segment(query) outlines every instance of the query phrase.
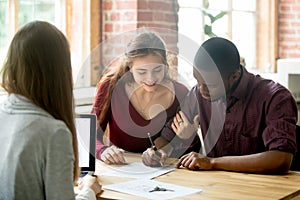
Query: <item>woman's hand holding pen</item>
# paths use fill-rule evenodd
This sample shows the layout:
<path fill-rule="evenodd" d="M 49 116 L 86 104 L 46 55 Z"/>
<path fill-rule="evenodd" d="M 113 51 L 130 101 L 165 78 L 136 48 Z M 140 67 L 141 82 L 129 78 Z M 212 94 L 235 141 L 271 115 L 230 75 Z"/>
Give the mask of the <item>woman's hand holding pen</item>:
<path fill-rule="evenodd" d="M 107 164 L 126 164 L 126 162 L 124 156 L 124 150 L 117 147 L 113 145 L 105 149 L 101 155 L 101 160 Z"/>
<path fill-rule="evenodd" d="M 155 167 L 159 166 L 163 166 L 163 164 L 166 160 L 167 158 L 167 154 L 161 149 L 155 151 L 153 148 L 148 148 L 147 150 L 143 152 L 142 156 L 142 160 L 145 165 L 148 166 Z"/>
<path fill-rule="evenodd" d="M 162 150 L 158 150 L 158 149 L 155 145 L 151 137 L 151 135 L 148 131 L 147 135 L 151 144 L 151 148 L 149 148 L 145 151 L 143 152 L 142 156 L 142 160 L 145 165 L 150 166 L 163 166 L 163 164 L 167 158 L 167 153 Z"/>
<path fill-rule="evenodd" d="M 199 118 L 198 115 L 195 116 L 193 120 L 194 122 L 192 123 L 191 124 L 185 115 L 182 111 L 179 111 L 174 118 L 172 123 L 171 126 L 176 135 L 182 139 L 187 139 L 191 137 L 194 134 L 198 127 L 199 122 Z"/>

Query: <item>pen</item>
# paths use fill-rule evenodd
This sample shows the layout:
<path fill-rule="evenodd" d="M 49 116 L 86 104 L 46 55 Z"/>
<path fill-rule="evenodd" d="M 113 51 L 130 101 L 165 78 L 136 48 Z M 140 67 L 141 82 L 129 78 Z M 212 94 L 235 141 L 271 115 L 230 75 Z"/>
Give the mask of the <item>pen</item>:
<path fill-rule="evenodd" d="M 152 147 L 154 151 L 157 151 L 158 150 L 156 146 L 154 144 L 149 132 L 147 133 L 148 135 L 148 137 L 150 141 Z"/>
<path fill-rule="evenodd" d="M 204 143 L 204 138 L 201 130 L 200 123 L 198 127 L 197 133 L 200 139 L 201 146 L 202 152 L 203 155 L 206 156 L 206 151 Z"/>
<path fill-rule="evenodd" d="M 148 138 L 149 138 L 151 144 L 151 148 L 154 150 L 157 155 L 161 157 L 160 151 L 159 153 L 158 150 L 153 141 L 149 132 L 146 134 L 148 134 Z M 163 166 L 162 162 L 160 162 L 160 165 Z"/>

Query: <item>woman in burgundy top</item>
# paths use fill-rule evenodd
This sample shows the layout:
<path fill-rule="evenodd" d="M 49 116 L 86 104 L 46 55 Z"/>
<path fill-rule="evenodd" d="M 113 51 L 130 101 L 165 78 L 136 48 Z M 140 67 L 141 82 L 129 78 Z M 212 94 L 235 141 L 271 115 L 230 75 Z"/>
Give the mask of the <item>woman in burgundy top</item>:
<path fill-rule="evenodd" d="M 165 45 L 162 39 L 156 34 L 150 32 L 146 32 L 138 35 L 129 42 L 126 49 L 123 61 L 120 66 L 105 73 L 99 83 L 96 97 L 94 103 L 92 113 L 96 114 L 98 118 L 96 153 L 96 157 L 108 164 L 122 164 L 126 163 L 123 156 L 124 150 L 131 152 L 142 153 L 150 147 L 152 147 L 147 134 L 150 133 L 153 140 L 160 138 L 160 133 L 166 122 L 173 118 L 182 100 L 186 95 L 188 90 L 184 85 L 172 80 L 168 76 L 168 65 Z M 104 144 L 103 140 L 104 132 L 108 133 L 108 144 Z M 167 156 L 163 154 L 159 160 Z"/>

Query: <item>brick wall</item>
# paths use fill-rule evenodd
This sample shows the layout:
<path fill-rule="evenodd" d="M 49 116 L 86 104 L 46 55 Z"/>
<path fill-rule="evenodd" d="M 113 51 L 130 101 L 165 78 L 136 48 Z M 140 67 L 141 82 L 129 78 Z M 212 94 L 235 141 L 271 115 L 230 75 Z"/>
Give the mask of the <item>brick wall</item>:
<path fill-rule="evenodd" d="M 154 27 L 163 29 L 167 29 L 162 36 L 171 51 L 177 52 L 177 46 L 178 37 L 173 32 L 167 30 L 172 30 L 176 33 L 178 29 L 177 25 L 178 19 L 178 4 L 176 0 L 103 0 L 103 37 L 104 41 L 122 33 L 144 27 Z M 279 28 L 278 33 L 279 58 L 300 58 L 300 0 L 279 0 L 278 17 Z M 130 39 L 126 38 L 122 39 L 119 38 L 119 40 L 115 39 L 113 43 L 113 48 L 109 47 L 104 50 L 104 55 L 109 55 L 104 58 L 104 64 L 106 64 L 114 58 L 123 53 L 126 42 Z M 176 65 L 177 61 L 171 61 Z"/>
<path fill-rule="evenodd" d="M 278 14 L 279 20 L 279 57 L 282 58 L 300 58 L 300 0 L 279 0 L 279 16 Z"/>
<path fill-rule="evenodd" d="M 116 35 L 139 28 L 146 27 L 152 27 L 161 28 L 165 30 L 161 36 L 166 41 L 168 48 L 176 54 L 178 37 L 176 33 L 178 29 L 178 4 L 177 0 L 102 0 L 102 30 L 102 41 L 111 40 L 111 46 L 105 45 L 106 48 L 103 49 L 101 55 L 105 55 L 102 59 L 102 66 L 107 66 L 110 61 L 112 61 L 123 53 L 129 38 L 115 38 Z M 266 30 L 257 30 L 259 33 L 258 44 L 257 48 L 262 50 L 258 51 L 259 55 L 264 54 L 260 52 L 269 52 L 266 54 L 274 53 L 270 55 L 261 56 L 265 59 L 268 59 L 267 62 L 275 62 L 270 64 L 273 66 L 277 65 L 275 61 L 278 58 L 300 58 L 300 0 L 273 0 L 278 2 L 278 24 L 278 32 L 276 34 L 267 32 L 272 28 L 272 23 L 270 23 L 270 27 L 266 26 Z M 271 50 L 259 48 L 259 44 L 264 43 L 261 41 L 267 41 L 270 43 L 264 46 L 268 47 Z M 266 18 L 272 18 L 272 16 L 261 15 L 259 20 L 266 20 Z M 175 67 L 177 64 L 177 56 L 173 57 L 172 62 Z M 263 59 L 257 66 L 265 67 L 266 65 Z M 278 49 L 272 49 L 272 45 L 278 42 Z M 274 36 L 273 40 L 270 36 Z M 261 36 L 268 36 L 265 38 Z"/>
<path fill-rule="evenodd" d="M 103 50 L 105 56 L 102 64 L 106 65 L 111 61 L 113 61 L 124 52 L 124 48 L 130 38 L 122 33 L 132 31 L 144 27 L 158 32 L 165 41 L 169 50 L 173 52 L 177 52 L 177 44 L 178 38 L 177 34 L 178 26 L 177 28 L 178 16 L 178 5 L 177 0 L 103 0 L 103 40 L 105 48 Z M 105 44 L 105 41 L 109 41 L 109 44 Z M 176 63 L 176 59 L 171 62 Z"/>

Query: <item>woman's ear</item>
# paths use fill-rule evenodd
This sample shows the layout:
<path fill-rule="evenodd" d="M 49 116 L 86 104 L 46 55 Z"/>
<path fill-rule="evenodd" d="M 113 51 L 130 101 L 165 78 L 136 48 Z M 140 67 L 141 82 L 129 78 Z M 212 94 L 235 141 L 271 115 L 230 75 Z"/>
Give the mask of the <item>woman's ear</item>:
<path fill-rule="evenodd" d="M 128 71 L 132 73 L 132 69 L 127 65 L 125 68 L 125 72 L 129 72 Z"/>

